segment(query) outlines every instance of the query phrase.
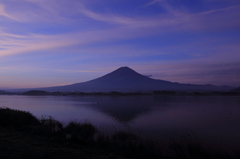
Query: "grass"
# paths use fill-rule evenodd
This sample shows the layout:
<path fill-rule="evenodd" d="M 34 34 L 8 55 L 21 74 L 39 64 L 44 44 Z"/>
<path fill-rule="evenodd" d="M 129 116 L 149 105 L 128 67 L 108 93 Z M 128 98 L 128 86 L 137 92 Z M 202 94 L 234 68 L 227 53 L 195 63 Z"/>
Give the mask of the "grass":
<path fill-rule="evenodd" d="M 188 133 L 188 138 L 184 138 L 180 141 L 170 141 L 164 144 L 158 141 L 146 139 L 140 137 L 132 133 L 120 131 L 116 132 L 112 135 L 106 135 L 106 133 L 101 132 L 90 123 L 79 123 L 75 121 L 68 123 L 65 127 L 58 121 L 51 117 L 42 116 L 39 120 L 30 113 L 25 111 L 15 110 L 8 108 L 0 108 L 0 158 L 14 158 L 18 159 L 27 158 L 87 158 L 114 158 L 118 159 L 127 158 L 137 158 L 142 159 L 149 158 L 153 159 L 155 158 L 159 159 L 163 158 L 182 159 L 231 159 L 240 158 L 240 151 L 236 151 L 232 154 L 221 151 L 220 150 L 208 147 L 196 140 Z"/>

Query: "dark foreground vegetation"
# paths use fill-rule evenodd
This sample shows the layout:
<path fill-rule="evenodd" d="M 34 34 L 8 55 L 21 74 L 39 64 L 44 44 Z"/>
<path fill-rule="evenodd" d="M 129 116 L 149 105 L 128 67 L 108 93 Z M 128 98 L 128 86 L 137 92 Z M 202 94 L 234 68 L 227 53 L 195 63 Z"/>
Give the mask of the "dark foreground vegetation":
<path fill-rule="evenodd" d="M 99 131 L 96 127 L 89 123 L 80 123 L 73 121 L 64 126 L 58 121 L 50 117 L 44 117 L 38 119 L 28 112 L 10 109 L 8 108 L 0 108 L 0 158 L 28 159 L 33 158 L 39 159 L 42 158 L 47 158 L 51 159 L 56 158 L 60 159 L 69 158 L 103 159 L 107 158 L 112 159 L 137 158 L 142 159 L 166 158 L 177 159 L 234 159 L 240 158 L 240 151 L 234 151 L 230 153 L 225 152 L 205 146 L 196 140 L 187 140 L 179 142 L 176 141 L 172 142 L 162 143 L 152 140 L 141 138 L 134 134 L 125 132 L 116 132 L 112 135 L 108 135 Z"/>

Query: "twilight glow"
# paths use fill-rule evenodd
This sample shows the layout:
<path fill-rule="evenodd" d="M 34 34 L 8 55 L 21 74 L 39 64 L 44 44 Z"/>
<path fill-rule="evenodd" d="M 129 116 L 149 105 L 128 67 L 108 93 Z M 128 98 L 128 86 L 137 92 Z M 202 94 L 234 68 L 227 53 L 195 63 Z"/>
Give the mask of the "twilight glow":
<path fill-rule="evenodd" d="M 127 66 L 144 75 L 152 75 L 152 78 L 166 80 L 173 82 L 199 84 L 227 85 L 236 87 L 240 87 L 240 0 L 234 0 L 120 0 L 22 0 L 0 0 L 0 88 L 23 88 L 57 86 L 87 81 L 104 75 L 122 66 Z"/>

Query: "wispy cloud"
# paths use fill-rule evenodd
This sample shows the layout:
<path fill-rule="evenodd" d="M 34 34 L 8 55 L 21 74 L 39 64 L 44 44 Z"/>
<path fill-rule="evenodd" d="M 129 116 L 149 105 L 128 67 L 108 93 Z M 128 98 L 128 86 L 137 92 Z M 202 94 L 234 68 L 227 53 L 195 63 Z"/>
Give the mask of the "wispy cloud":
<path fill-rule="evenodd" d="M 14 20 L 19 21 L 19 19 L 6 12 L 5 7 L 3 4 L 0 4 L 0 16 Z"/>
<path fill-rule="evenodd" d="M 164 0 L 153 0 L 153 1 L 145 5 L 146 6 L 148 6 L 153 5 L 157 3 L 164 2 Z"/>
<path fill-rule="evenodd" d="M 99 13 L 94 12 L 88 9 L 82 4 L 79 11 L 86 16 L 95 20 L 100 21 L 122 25 L 131 28 L 145 29 L 158 28 L 158 30 L 152 30 L 158 32 L 169 32 L 194 31 L 198 30 L 199 31 L 204 31 L 208 30 L 212 31 L 213 28 L 220 29 L 228 27 L 236 27 L 240 25 L 240 23 L 238 20 L 240 14 L 239 10 L 240 6 L 233 6 L 224 8 L 216 9 L 195 13 L 189 13 L 186 11 L 182 12 L 181 10 L 177 10 L 169 5 L 166 1 L 161 0 L 157 0 L 150 3 L 151 4 L 159 3 L 169 12 L 162 14 L 157 14 L 150 17 L 144 16 L 131 17 L 127 17 L 109 13 L 105 14 Z M 217 18 L 222 16 L 222 19 Z"/>
<path fill-rule="evenodd" d="M 43 22 L 51 24 L 52 23 L 58 23 L 63 24 L 72 20 L 68 18 L 68 15 L 75 14 L 74 9 L 69 9 L 75 5 L 68 5 L 68 8 L 66 4 L 71 4 L 70 2 L 66 3 L 66 1 L 58 0 L 59 1 L 51 0 L 46 1 L 44 0 L 36 0 L 38 1 L 32 0 L 21 0 L 23 1 L 13 0 L 14 1 L 3 0 L 0 4 L 0 16 L 4 16 L 4 17 L 18 22 L 25 23 L 39 23 Z"/>
<path fill-rule="evenodd" d="M 136 20 L 126 17 L 113 15 L 108 15 L 98 14 L 92 11 L 87 9 L 83 6 L 81 6 L 81 9 L 80 7 L 79 12 L 85 15 L 86 15 L 86 16 L 98 21 L 102 21 L 110 23 L 125 24 L 132 24 L 136 23 Z"/>
<path fill-rule="evenodd" d="M 176 19 L 168 17 L 168 15 L 166 18 L 166 15 L 162 16 L 160 15 L 156 15 L 153 17 L 128 17 L 110 13 L 106 14 L 102 14 L 94 12 L 88 9 L 83 5 L 80 6 L 79 12 L 83 14 L 88 17 L 98 21 L 101 21 L 109 23 L 117 24 L 129 27 L 129 28 L 133 27 L 134 28 L 141 28 L 154 27 L 165 26 L 178 23 L 177 22 Z"/>

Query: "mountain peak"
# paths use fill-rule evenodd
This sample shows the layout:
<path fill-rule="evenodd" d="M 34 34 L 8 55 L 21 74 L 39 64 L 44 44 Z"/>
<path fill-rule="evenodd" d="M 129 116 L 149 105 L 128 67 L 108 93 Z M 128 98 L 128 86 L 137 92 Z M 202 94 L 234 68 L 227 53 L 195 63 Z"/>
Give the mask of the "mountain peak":
<path fill-rule="evenodd" d="M 120 70 L 129 71 L 130 70 L 136 72 L 134 70 L 126 66 L 124 66 L 119 68 L 115 71 Z"/>
<path fill-rule="evenodd" d="M 141 75 L 132 69 L 126 66 L 123 67 L 121 67 L 109 74 L 113 74 L 111 75 L 115 74 L 113 75 L 124 76 L 129 76 L 130 77 L 134 75 Z"/>

